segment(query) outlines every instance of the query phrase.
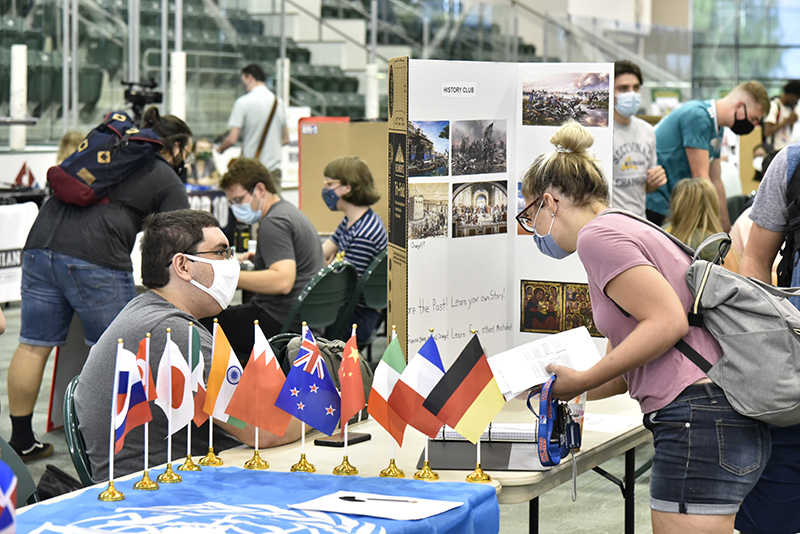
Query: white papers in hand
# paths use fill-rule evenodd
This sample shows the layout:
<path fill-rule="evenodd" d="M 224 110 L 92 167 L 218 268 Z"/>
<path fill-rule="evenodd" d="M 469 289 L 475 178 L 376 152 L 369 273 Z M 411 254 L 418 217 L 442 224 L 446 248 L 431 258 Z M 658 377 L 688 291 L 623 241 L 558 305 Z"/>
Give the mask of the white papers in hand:
<path fill-rule="evenodd" d="M 488 358 L 488 362 L 503 395 L 508 400 L 533 387 L 544 383 L 552 375 L 544 369 L 550 362 L 580 371 L 587 370 L 601 359 L 596 346 L 585 326 L 548 336 L 514 348 Z"/>
<path fill-rule="evenodd" d="M 422 499 L 414 497 L 397 496 L 349 491 L 339 491 L 302 503 L 289 505 L 290 508 L 305 510 L 309 510 L 386 518 L 396 520 L 418 520 L 440 514 L 463 505 L 461 502 Z M 345 500 L 340 497 L 346 497 L 351 500 Z"/>

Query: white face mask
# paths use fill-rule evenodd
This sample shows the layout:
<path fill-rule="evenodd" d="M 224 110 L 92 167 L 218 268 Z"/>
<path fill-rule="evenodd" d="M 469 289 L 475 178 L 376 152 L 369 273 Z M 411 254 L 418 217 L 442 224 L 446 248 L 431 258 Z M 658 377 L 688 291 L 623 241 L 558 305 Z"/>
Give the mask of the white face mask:
<path fill-rule="evenodd" d="M 220 305 L 223 310 L 226 309 L 232 300 L 237 288 L 238 280 L 240 272 L 240 266 L 237 258 L 230 258 L 226 260 L 210 260 L 196 256 L 185 254 L 185 256 L 191 260 L 211 264 L 213 269 L 214 277 L 211 287 L 206 287 L 192 278 L 190 283 L 210 295 Z"/>
<path fill-rule="evenodd" d="M 754 169 L 759 172 L 762 172 L 763 168 L 763 157 L 761 156 L 755 156 L 752 164 Z"/>

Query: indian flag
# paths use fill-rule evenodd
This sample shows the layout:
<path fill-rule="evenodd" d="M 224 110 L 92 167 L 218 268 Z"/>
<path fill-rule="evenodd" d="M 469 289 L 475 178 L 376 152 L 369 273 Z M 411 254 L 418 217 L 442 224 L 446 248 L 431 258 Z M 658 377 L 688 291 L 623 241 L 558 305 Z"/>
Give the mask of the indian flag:
<path fill-rule="evenodd" d="M 243 429 L 247 424 L 229 415 L 225 412 L 241 378 L 243 369 L 221 327 L 215 322 L 214 329 L 214 346 L 212 356 L 212 363 L 208 379 L 206 399 L 203 408 L 205 412 L 220 421 L 228 423 Z"/>

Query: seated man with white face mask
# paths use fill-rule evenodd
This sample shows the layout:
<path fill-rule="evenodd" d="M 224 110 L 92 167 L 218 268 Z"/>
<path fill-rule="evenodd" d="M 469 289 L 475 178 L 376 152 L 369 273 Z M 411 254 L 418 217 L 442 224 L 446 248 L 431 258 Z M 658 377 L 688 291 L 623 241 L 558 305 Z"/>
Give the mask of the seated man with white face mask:
<path fill-rule="evenodd" d="M 239 265 L 216 219 L 206 211 L 178 210 L 149 216 L 145 221 L 141 246 L 143 283 L 149 290 L 130 301 L 91 349 L 75 394 L 76 411 L 95 482 L 106 481 L 108 476 L 110 411 L 118 339 L 122 339 L 127 350 L 136 353 L 140 341 L 150 332 L 150 366 L 155 377 L 166 342 L 166 329 L 171 328 L 171 338 L 186 357 L 189 340 L 189 322 L 193 322 L 199 333 L 206 377 L 211 366 L 213 336 L 197 319 L 217 314 L 228 306 L 233 297 L 239 276 Z M 115 477 L 143 469 L 144 427 L 138 426 L 126 435 L 122 450 L 115 455 Z M 167 440 L 167 420 L 162 410 L 153 408 L 149 432 L 149 465 L 160 465 L 166 461 Z M 251 446 L 255 445 L 255 429 L 251 424 L 242 429 L 214 420 L 214 448 L 219 451 L 244 443 Z M 281 438 L 262 429 L 259 434 L 259 447 L 271 447 L 295 441 L 300 437 L 300 422 L 293 419 L 285 435 Z M 193 454 L 201 456 L 208 450 L 208 422 L 199 429 L 194 428 Z M 173 434 L 172 462 L 186 456 L 186 431 Z"/>
<path fill-rule="evenodd" d="M 641 71 L 637 65 L 627 60 L 615 62 L 614 93 L 614 157 L 612 199 L 612 207 L 630 211 L 640 216 L 645 217 L 646 193 L 651 193 L 667 182 L 665 170 L 657 164 L 656 137 L 653 128 L 645 121 L 635 116 L 641 105 L 641 94 L 642 76 Z"/>
<path fill-rule="evenodd" d="M 257 319 L 267 339 L 279 333 L 296 299 L 306 285 L 324 265 L 321 240 L 312 222 L 294 205 L 279 196 L 276 184 L 267 168 L 258 159 L 242 158 L 231 165 L 219 184 L 225 192 L 237 220 L 245 224 L 258 224 L 256 252 L 242 255 L 241 260 L 252 260 L 255 270 L 241 272 L 237 287 L 255 294 L 249 302 L 225 310 L 216 317 L 226 333 L 236 354 L 244 364 L 252 348 L 254 336 L 253 321 Z M 301 318 L 296 317 L 290 332 L 301 333 Z M 210 318 L 203 321 L 208 327 L 211 323 Z"/>

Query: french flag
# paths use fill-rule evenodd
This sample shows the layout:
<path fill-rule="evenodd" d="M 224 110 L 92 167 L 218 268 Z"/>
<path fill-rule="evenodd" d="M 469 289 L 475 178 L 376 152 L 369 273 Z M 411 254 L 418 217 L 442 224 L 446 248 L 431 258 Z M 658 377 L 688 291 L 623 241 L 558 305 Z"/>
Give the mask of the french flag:
<path fill-rule="evenodd" d="M 124 437 L 131 430 L 152 420 L 152 415 L 141 379 L 137 362 L 136 355 L 119 345 L 117 360 L 116 412 L 114 416 L 115 438 L 115 454 L 121 450 L 124 444 Z"/>

